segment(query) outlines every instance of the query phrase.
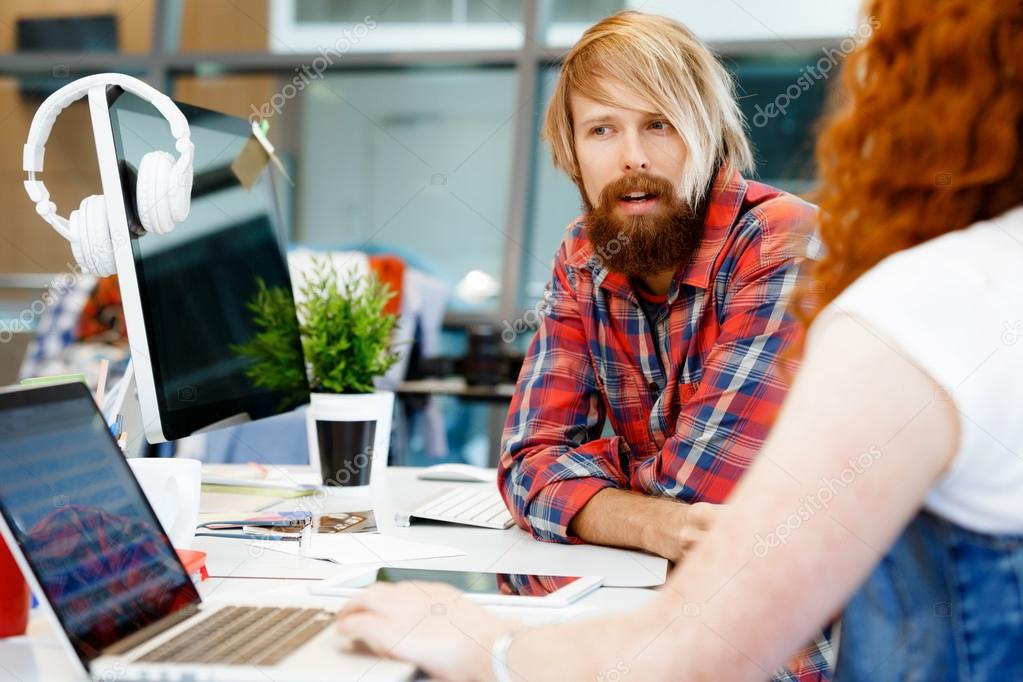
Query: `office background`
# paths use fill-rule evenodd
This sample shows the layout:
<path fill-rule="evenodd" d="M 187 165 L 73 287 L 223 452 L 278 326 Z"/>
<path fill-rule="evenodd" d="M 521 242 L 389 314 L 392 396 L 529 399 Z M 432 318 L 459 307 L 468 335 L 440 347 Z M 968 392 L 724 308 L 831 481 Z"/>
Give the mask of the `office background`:
<path fill-rule="evenodd" d="M 626 6 L 672 16 L 688 24 L 720 53 L 737 78 L 741 106 L 749 119 L 760 179 L 800 193 L 809 189 L 814 170 L 811 158 L 814 123 L 848 40 L 857 36 L 856 2 L 738 0 L 715 3 L 690 0 L 9 0 L 0 6 L 0 184 L 0 317 L 6 331 L 0 343 L 0 384 L 15 380 L 35 315 L 24 315 L 57 274 L 71 271 L 70 247 L 36 216 L 22 189 L 21 150 L 31 117 L 44 96 L 72 78 L 109 69 L 139 76 L 178 100 L 247 117 L 257 114 L 270 121 L 270 135 L 296 184 L 277 183 L 290 240 L 324 247 L 393 252 L 452 287 L 445 314 L 445 348 L 450 355 L 464 352 L 466 325 L 520 321 L 539 298 L 563 229 L 580 210 L 577 189 L 551 166 L 548 149 L 538 136 L 543 109 L 557 77 L 561 58 L 587 25 Z M 87 107 L 80 102 L 59 119 L 49 143 L 44 178 L 64 216 L 86 195 L 100 191 Z M 468 417 L 469 432 L 485 430 L 483 416 Z M 827 62 L 835 68 L 828 76 L 813 68 Z M 783 103 L 786 113 L 763 114 Z"/>

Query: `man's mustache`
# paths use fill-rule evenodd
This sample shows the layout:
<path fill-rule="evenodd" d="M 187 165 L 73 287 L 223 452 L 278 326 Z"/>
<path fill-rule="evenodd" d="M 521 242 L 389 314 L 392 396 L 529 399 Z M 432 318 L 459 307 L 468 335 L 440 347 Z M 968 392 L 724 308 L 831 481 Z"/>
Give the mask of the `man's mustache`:
<path fill-rule="evenodd" d="M 675 190 L 673 184 L 664 177 L 643 173 L 636 173 L 623 176 L 607 184 L 600 193 L 599 201 L 604 206 L 610 206 L 630 194 L 640 193 L 652 195 L 653 197 L 672 196 Z"/>

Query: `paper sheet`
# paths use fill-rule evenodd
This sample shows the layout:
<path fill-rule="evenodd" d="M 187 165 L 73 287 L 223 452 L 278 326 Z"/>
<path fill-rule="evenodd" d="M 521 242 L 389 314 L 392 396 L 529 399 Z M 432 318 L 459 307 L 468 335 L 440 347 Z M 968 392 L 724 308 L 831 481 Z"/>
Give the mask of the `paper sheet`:
<path fill-rule="evenodd" d="M 249 544 L 260 549 L 325 560 L 344 565 L 375 564 L 388 564 L 405 561 L 464 556 L 465 552 L 454 547 L 416 542 L 378 534 L 312 534 L 302 541 L 305 547 L 300 547 L 298 542 L 253 542 Z"/>
<path fill-rule="evenodd" d="M 277 490 L 285 490 L 303 493 L 311 493 L 319 488 L 315 475 L 305 472 L 287 471 L 277 467 L 240 467 L 236 465 L 228 465 L 204 464 L 202 470 L 202 483 L 206 486 L 237 486 L 241 488 L 267 488 Z"/>
<path fill-rule="evenodd" d="M 267 508 L 280 503 L 282 498 L 270 496 L 247 495 L 203 490 L 200 499 L 200 523 L 204 514 L 211 516 L 221 516 L 225 513 L 232 512 L 250 514 Z"/>

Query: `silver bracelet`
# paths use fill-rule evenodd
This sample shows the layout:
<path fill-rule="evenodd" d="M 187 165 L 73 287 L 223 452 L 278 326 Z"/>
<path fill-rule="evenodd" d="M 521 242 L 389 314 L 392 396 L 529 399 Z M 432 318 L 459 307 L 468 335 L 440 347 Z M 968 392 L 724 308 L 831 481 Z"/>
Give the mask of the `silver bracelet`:
<path fill-rule="evenodd" d="M 508 665 L 508 656 L 510 648 L 516 636 L 520 634 L 525 628 L 514 628 L 500 636 L 495 640 L 491 651 L 492 667 L 492 671 L 497 682 L 515 682 Z"/>

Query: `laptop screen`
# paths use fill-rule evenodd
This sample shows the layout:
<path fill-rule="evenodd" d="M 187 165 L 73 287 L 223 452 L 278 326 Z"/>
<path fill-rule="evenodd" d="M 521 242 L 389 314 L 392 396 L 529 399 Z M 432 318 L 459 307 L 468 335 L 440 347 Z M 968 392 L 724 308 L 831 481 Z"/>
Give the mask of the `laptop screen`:
<path fill-rule="evenodd" d="M 199 601 L 197 590 L 180 562 L 97 409 L 86 386 L 76 383 L 0 393 L 0 511 L 78 656 L 86 665 L 107 647 L 163 617 Z"/>

